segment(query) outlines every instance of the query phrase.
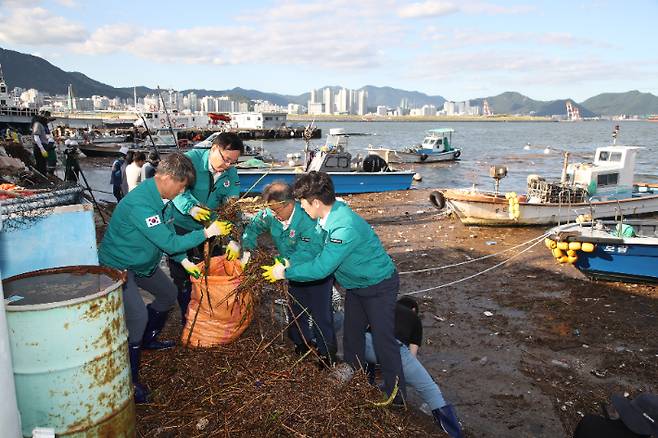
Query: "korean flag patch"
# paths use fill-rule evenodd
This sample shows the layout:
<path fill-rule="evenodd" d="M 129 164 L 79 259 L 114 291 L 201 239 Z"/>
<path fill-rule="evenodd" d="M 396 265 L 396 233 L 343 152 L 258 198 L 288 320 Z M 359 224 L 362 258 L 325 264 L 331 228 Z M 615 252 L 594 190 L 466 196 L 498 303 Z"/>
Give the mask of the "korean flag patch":
<path fill-rule="evenodd" d="M 161 224 L 161 220 L 158 214 L 145 219 L 147 226 L 150 228 L 158 225 Z"/>
<path fill-rule="evenodd" d="M 229 187 L 231 183 L 230 184 L 230 180 L 225 180 L 223 184 L 223 186 L 227 188 Z"/>
<path fill-rule="evenodd" d="M 295 237 L 295 231 L 294 229 L 290 231 L 289 236 L 291 239 Z"/>

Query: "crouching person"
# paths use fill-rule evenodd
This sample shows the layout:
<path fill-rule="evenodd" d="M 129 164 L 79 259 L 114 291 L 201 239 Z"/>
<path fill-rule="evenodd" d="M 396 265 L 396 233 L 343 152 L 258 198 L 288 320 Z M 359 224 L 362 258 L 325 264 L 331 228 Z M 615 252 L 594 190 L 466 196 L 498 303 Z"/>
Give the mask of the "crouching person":
<path fill-rule="evenodd" d="M 398 300 L 395 311 L 395 335 L 400 345 L 400 353 L 402 364 L 402 369 L 406 384 L 415 389 L 431 410 L 436 423 L 452 438 L 462 438 L 463 434 L 460 423 L 457 417 L 454 407 L 446 402 L 439 387 L 417 357 L 417 353 L 422 341 L 422 323 L 418 313 L 418 304 L 412 297 L 403 297 Z M 372 334 L 366 333 L 366 358 L 369 364 L 378 364 L 377 356 L 373 347 Z"/>
<path fill-rule="evenodd" d="M 280 255 L 295 264 L 310 260 L 319 254 L 323 246 L 324 233 L 295 200 L 291 186 L 284 182 L 274 182 L 264 189 L 262 197 L 268 207 L 258 213 L 246 227 L 242 237 L 243 263 L 248 259 L 250 250 L 256 247 L 258 236 L 265 232 L 269 232 Z M 332 296 L 333 275 L 329 275 L 316 281 L 304 282 L 289 280 L 289 291 L 293 301 L 291 305 L 292 313 L 291 318 L 295 320 L 288 329 L 288 335 L 295 344 L 295 351 L 299 354 L 307 353 L 310 340 L 315 339 L 321 367 L 331 367 L 335 361 L 336 349 L 336 341 L 333 323 Z M 309 327 L 309 315 L 314 321 L 312 333 Z"/>
<path fill-rule="evenodd" d="M 195 172 L 190 159 L 179 153 L 172 153 L 162 160 L 154 177 L 145 181 L 126 195 L 116 207 L 99 248 L 99 260 L 101 265 L 127 271 L 127 279 L 123 289 L 124 312 L 129 338 L 129 350 L 133 384 L 135 389 L 135 402 L 140 403 L 146 402 L 148 393 L 145 387 L 139 383 L 140 349 L 165 349 L 175 346 L 174 341 L 160 341 L 156 338 L 164 326 L 169 312 L 176 301 L 177 289 L 170 279 L 158 266 L 164 253 L 170 254 L 184 265 L 190 275 L 200 276 L 199 269 L 185 258 L 185 251 L 201 243 L 208 238 L 217 235 L 230 224 L 214 222 L 207 228 L 193 231 L 177 237 L 172 223 L 174 206 L 169 201 L 165 204 L 163 200 L 171 200 L 194 182 Z M 155 300 L 146 306 L 137 288 L 143 288 L 154 296 Z"/>
<path fill-rule="evenodd" d="M 371 226 L 344 203 L 336 200 L 333 182 L 327 173 L 313 171 L 301 176 L 295 183 L 294 196 L 301 200 L 300 204 L 310 217 L 317 220 L 326 233 L 323 248 L 314 259 L 300 263 L 284 263 L 278 262 L 271 266 L 265 266 L 264 277 L 271 281 L 286 279 L 294 281 L 315 281 L 334 274 L 336 281 L 346 289 L 343 347 L 345 361 L 355 369 L 363 368 L 366 364 L 365 351 L 365 330 L 370 327 L 375 351 L 380 361 L 386 393 L 391 397 L 397 385 L 399 391 L 393 403 L 402 405 L 405 392 L 405 384 L 401 362 L 399 344 L 395 338 L 394 325 L 396 299 L 399 288 L 399 278 L 396 267 Z"/>

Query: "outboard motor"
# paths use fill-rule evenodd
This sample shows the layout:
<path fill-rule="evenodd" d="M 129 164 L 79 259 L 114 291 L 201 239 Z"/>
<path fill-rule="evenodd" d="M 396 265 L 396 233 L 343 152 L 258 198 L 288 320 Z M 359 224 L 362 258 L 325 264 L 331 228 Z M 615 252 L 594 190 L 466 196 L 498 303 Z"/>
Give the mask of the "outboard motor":
<path fill-rule="evenodd" d="M 387 172 L 391 170 L 388 164 L 384 159 L 377 155 L 371 154 L 366 157 L 363 161 L 363 172 Z"/>

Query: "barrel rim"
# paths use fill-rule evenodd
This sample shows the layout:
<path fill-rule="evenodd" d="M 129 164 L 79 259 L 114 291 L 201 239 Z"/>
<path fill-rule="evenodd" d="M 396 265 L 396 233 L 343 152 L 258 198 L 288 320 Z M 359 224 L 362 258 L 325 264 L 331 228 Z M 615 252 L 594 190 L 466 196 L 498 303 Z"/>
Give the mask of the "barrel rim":
<path fill-rule="evenodd" d="M 73 273 L 84 270 L 85 273 L 100 274 L 105 274 L 116 282 L 103 290 L 90 295 L 57 302 L 26 305 L 5 305 L 5 311 L 10 312 L 45 310 L 68 306 L 93 300 L 108 294 L 122 285 L 126 279 L 126 273 L 117 269 L 103 266 L 93 265 L 76 265 L 69 266 L 43 269 L 20 274 L 2 280 L 3 284 L 9 282 L 44 275 L 64 273 Z"/>

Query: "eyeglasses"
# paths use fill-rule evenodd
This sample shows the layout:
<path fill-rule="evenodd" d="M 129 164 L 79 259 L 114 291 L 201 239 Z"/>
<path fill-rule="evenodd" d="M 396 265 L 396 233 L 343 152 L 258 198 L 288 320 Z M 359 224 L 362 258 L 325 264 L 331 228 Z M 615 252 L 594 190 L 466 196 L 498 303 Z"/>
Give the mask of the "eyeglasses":
<path fill-rule="evenodd" d="M 220 156 L 224 162 L 228 165 L 233 165 L 237 163 L 238 162 L 237 158 L 236 160 L 227 160 L 223 154 L 221 149 L 219 148 L 217 148 L 218 153 L 219 151 Z"/>

